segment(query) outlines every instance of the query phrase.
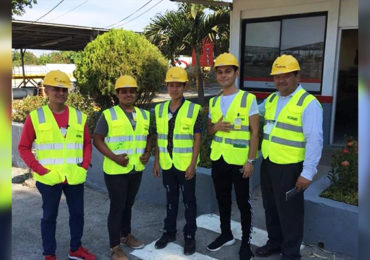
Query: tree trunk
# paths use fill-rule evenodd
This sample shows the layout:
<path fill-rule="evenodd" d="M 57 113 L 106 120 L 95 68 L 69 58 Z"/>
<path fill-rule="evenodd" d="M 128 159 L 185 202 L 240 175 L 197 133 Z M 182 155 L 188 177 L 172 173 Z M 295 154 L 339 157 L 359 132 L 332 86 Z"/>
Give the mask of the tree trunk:
<path fill-rule="evenodd" d="M 203 79 L 201 71 L 199 55 L 199 51 L 198 46 L 195 47 L 196 65 L 196 72 L 198 79 L 199 77 L 200 84 L 198 84 L 198 95 L 199 103 L 202 107 L 204 105 L 205 101 L 204 96 Z"/>

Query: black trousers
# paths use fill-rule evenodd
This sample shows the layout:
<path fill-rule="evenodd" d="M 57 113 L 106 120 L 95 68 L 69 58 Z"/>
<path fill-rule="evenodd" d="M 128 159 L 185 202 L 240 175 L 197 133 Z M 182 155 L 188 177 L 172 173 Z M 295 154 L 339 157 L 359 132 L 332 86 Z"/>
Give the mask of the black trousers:
<path fill-rule="evenodd" d="M 127 236 L 131 231 L 131 210 L 135 200 L 136 195 L 138 191 L 141 181 L 142 176 L 142 172 L 131 174 L 126 174 L 110 175 L 105 173 L 104 176 L 105 182 L 108 190 L 110 201 L 110 208 L 108 218 L 108 230 L 109 234 L 110 246 L 112 248 L 120 244 L 120 236 Z"/>
<path fill-rule="evenodd" d="M 302 170 L 303 164 L 302 162 L 298 163 L 281 165 L 273 163 L 268 158 L 263 160 L 261 168 L 261 186 L 263 201 L 263 205 L 265 209 L 266 223 L 268 235 L 268 245 L 272 248 L 281 248 L 283 259 L 300 259 L 300 247 L 303 237 L 304 211 L 304 197 L 302 192 L 287 202 L 285 193 L 295 187 L 296 182 Z"/>
<path fill-rule="evenodd" d="M 240 211 L 242 231 L 242 245 L 250 247 L 249 240 L 250 240 L 251 224 L 251 205 L 249 201 L 250 196 L 249 191 L 249 178 L 242 178 L 242 174 L 240 170 L 243 167 L 226 163 L 222 157 L 220 159 L 212 162 L 212 177 L 216 193 L 220 216 L 220 225 L 222 234 L 232 234 L 230 224 L 231 219 L 232 189 L 232 184 L 234 186 L 237 204 Z"/>
<path fill-rule="evenodd" d="M 179 196 L 179 192 L 181 189 L 184 204 L 185 208 L 185 217 L 186 223 L 183 228 L 183 233 L 185 238 L 194 238 L 197 229 L 196 222 L 196 215 L 197 209 L 195 191 L 196 175 L 190 180 L 185 180 L 185 172 L 172 167 L 171 169 L 162 171 L 163 177 L 163 185 L 166 189 L 167 205 L 167 215 L 164 221 L 164 231 L 171 235 L 176 234 L 177 230 L 176 226 L 178 210 Z"/>

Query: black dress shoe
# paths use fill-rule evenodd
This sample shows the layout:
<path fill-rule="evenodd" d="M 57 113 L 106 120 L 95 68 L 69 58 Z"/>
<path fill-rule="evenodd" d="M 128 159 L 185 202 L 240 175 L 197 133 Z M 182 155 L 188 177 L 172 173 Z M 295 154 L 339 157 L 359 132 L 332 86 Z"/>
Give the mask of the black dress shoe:
<path fill-rule="evenodd" d="M 191 255 L 195 253 L 196 247 L 195 239 L 189 239 L 185 238 L 184 253 L 186 255 Z"/>
<path fill-rule="evenodd" d="M 156 241 L 155 246 L 156 249 L 161 249 L 166 247 L 169 242 L 172 242 L 176 240 L 176 235 L 170 235 L 166 233 L 163 233 L 160 239 Z"/>
<path fill-rule="evenodd" d="M 276 253 L 280 253 L 281 251 L 281 249 L 279 248 L 270 248 L 270 246 L 266 244 L 267 245 L 261 246 L 263 247 L 258 247 L 255 252 L 257 256 L 264 257 L 266 257 Z"/>

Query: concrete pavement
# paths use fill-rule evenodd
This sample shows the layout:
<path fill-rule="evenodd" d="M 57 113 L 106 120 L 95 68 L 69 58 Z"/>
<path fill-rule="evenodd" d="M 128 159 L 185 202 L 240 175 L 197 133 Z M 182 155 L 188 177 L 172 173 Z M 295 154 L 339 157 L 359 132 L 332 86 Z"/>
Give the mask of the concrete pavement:
<path fill-rule="evenodd" d="M 187 258 L 182 254 L 183 246 L 182 228 L 184 224 L 184 217 L 183 206 L 180 207 L 178 217 L 178 233 L 176 242 L 161 250 L 157 250 L 153 248 L 154 241 L 160 237 L 165 213 L 165 205 L 154 205 L 143 201 L 137 200 L 133 208 L 132 228 L 135 235 L 148 245 L 142 250 L 132 250 L 122 246 L 123 250 L 129 254 L 130 259 L 160 260 L 165 259 L 171 260 L 182 259 L 238 259 L 238 252 L 241 242 L 238 238 L 235 245 L 224 248 L 217 252 L 209 252 L 205 247 L 218 236 L 217 229 L 217 214 L 200 216 L 197 221 L 199 225 L 197 233 L 197 254 Z M 13 184 L 13 196 L 12 259 L 19 260 L 25 259 L 30 260 L 42 259 L 42 249 L 40 233 L 41 203 L 41 197 L 36 188 L 32 186 L 32 181 L 27 184 Z M 108 238 L 106 222 L 109 206 L 109 199 L 106 193 L 85 186 L 85 224 L 83 240 L 83 245 L 97 255 L 97 259 L 110 259 Z M 57 259 L 67 259 L 69 244 L 68 209 L 63 195 L 60 205 L 57 227 Z M 251 202 L 253 206 L 253 224 L 260 232 L 252 238 L 252 243 L 257 244 L 263 242 L 266 238 L 263 232 L 265 228 L 263 211 L 260 190 L 256 189 L 253 194 L 253 198 Z M 303 259 L 327 259 L 348 260 L 353 258 L 328 252 L 312 245 L 305 245 L 302 251 Z M 232 214 L 233 225 L 239 225 L 239 212 L 234 202 Z M 22 175 L 27 169 L 13 168 L 13 176 Z M 256 259 L 276 260 L 280 257 L 276 255 L 266 258 L 253 258 Z M 237 228 L 233 236 L 238 237 Z M 255 244 L 252 249 L 255 250 Z"/>

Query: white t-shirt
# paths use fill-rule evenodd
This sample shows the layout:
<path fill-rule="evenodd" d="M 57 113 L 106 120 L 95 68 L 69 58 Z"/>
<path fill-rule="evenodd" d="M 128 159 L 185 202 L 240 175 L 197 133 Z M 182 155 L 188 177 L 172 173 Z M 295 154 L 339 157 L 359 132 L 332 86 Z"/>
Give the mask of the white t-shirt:
<path fill-rule="evenodd" d="M 227 111 L 236 95 L 237 95 L 238 91 L 230 95 L 222 95 L 220 101 L 221 111 L 224 117 L 226 116 Z M 259 113 L 258 106 L 256 100 L 254 98 L 249 111 L 249 116 L 252 116 Z M 208 117 L 211 118 L 210 113 L 209 113 Z"/>

